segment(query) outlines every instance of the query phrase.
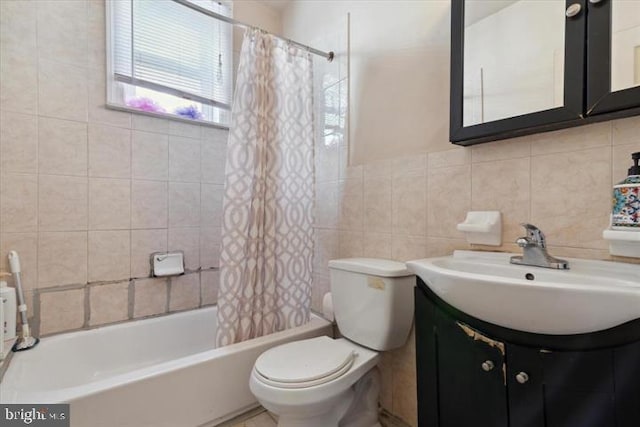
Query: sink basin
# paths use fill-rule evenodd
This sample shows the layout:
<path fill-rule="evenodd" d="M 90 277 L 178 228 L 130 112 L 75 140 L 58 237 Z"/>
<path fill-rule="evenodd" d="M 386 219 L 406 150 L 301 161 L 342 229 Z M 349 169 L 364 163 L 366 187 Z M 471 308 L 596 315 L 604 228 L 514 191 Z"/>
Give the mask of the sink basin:
<path fill-rule="evenodd" d="M 510 264 L 508 259 L 515 254 L 486 252 L 456 251 L 452 256 L 411 261 L 407 263 L 408 268 L 422 279 L 435 294 L 451 306 L 481 320 L 511 329 L 540 334 L 563 335 L 587 333 L 608 329 L 640 317 L 640 265 L 600 261 L 569 259 L 570 270 L 555 270 Z"/>

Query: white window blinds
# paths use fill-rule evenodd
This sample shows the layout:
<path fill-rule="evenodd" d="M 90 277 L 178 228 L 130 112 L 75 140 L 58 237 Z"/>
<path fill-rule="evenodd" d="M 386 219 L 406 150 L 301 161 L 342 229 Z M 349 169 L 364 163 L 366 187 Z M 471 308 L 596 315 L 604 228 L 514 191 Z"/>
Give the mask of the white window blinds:
<path fill-rule="evenodd" d="M 112 0 L 112 15 L 113 71 L 115 80 L 181 97 L 207 105 L 226 109 L 230 108 L 232 85 L 232 29 L 230 25 L 170 0 Z M 210 0 L 191 0 L 191 2 L 225 16 L 231 16 L 230 3 Z"/>

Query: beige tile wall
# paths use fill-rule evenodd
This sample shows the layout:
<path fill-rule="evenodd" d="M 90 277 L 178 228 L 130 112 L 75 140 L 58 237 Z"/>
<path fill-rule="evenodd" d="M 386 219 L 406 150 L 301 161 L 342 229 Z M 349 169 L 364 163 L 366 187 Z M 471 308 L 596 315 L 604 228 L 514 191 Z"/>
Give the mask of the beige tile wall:
<path fill-rule="evenodd" d="M 316 166 L 336 170 L 338 174 L 325 171 L 317 175 L 332 177 L 318 183 L 316 216 L 317 222 L 313 307 L 320 310 L 322 297 L 329 289 L 327 260 L 341 257 L 382 257 L 403 261 L 425 257 L 446 255 L 457 249 L 471 249 L 456 228 L 469 210 L 500 210 L 503 214 L 503 244 L 500 248 L 478 247 L 474 249 L 519 251 L 512 242 L 523 233 L 519 223 L 529 221 L 539 226 L 547 235 L 551 254 L 562 256 L 611 260 L 602 233 L 609 221 L 612 184 L 625 178 L 632 152 L 640 151 L 640 117 L 636 117 L 465 148 L 451 146 L 451 150 L 417 153 L 413 156 L 344 167 L 347 162 L 334 159 Z M 384 354 L 381 366 L 383 374 L 382 406 L 412 425 L 416 425 L 414 336 L 404 348 Z M 629 258 L 615 258 L 623 262 L 640 262 Z M 338 150 L 338 158 L 346 152 Z"/>
<path fill-rule="evenodd" d="M 7 269 L 5 253 L 14 248 L 21 256 L 28 306 L 38 333 L 47 334 L 213 304 L 216 300 L 220 215 L 226 136 L 224 130 L 105 109 L 105 21 L 103 0 L 1 0 L 0 11 L 0 267 Z M 188 274 L 170 281 L 149 279 L 149 256 L 153 251 L 184 250 Z"/>
<path fill-rule="evenodd" d="M 456 228 L 469 210 L 500 210 L 504 216 L 504 239 L 502 247 L 477 249 L 519 251 L 513 241 L 523 233 L 518 223 L 529 221 L 541 227 L 548 236 L 551 252 L 560 256 L 611 259 L 601 233 L 608 224 L 612 184 L 624 178 L 631 153 L 640 150 L 640 118 L 632 118 L 463 148 L 447 142 L 448 104 L 450 2 L 434 0 L 429 2 L 394 1 L 362 2 L 317 1 L 292 3 L 283 12 L 284 33 L 297 40 L 337 52 L 338 66 L 320 63 L 315 75 L 321 76 L 324 97 L 335 82 L 340 81 L 339 102 L 327 111 L 339 109 L 352 130 L 343 129 L 337 144 L 319 136 L 316 154 L 316 240 L 312 305 L 319 311 L 324 293 L 329 290 L 327 260 L 340 257 L 363 256 L 405 260 L 450 254 L 456 249 L 471 249 Z M 404 348 L 383 354 L 381 367 L 383 382 L 381 401 L 383 407 L 409 424 L 417 426 L 414 341 L 413 333 Z M 421 66 L 410 67 L 395 58 L 399 56 L 422 55 Z M 392 84 L 366 85 L 372 74 L 383 73 Z M 396 89 L 399 80 L 413 83 L 408 94 Z M 349 37 L 339 37 L 346 27 L 346 14 L 350 15 Z M 320 120 L 320 132 L 331 133 L 330 125 Z M 319 13 L 326 19 L 316 20 Z M 624 262 L 638 262 L 620 258 Z"/>

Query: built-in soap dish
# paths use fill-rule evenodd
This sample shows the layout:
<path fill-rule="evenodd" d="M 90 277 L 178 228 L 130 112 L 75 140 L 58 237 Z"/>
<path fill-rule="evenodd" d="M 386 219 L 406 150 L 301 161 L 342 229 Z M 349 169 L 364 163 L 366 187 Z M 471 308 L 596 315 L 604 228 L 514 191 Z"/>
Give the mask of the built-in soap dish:
<path fill-rule="evenodd" d="M 501 213 L 498 211 L 472 211 L 467 213 L 465 221 L 457 225 L 457 229 L 465 234 L 468 243 L 493 246 L 500 246 L 502 243 L 502 228 Z"/>
<path fill-rule="evenodd" d="M 611 255 L 629 257 L 640 258 L 640 230 L 628 230 L 608 229 L 603 231 L 603 238 L 609 242 L 609 250 Z"/>
<path fill-rule="evenodd" d="M 159 252 L 151 254 L 151 267 L 152 277 L 157 277 L 174 276 L 184 274 L 185 269 L 184 266 L 184 253 L 181 251 L 175 251 L 171 252 Z"/>

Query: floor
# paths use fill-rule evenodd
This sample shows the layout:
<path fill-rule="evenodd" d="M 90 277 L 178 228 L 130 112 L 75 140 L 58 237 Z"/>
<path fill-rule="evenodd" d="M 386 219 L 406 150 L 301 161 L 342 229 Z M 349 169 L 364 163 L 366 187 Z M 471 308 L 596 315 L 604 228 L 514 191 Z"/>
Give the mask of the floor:
<path fill-rule="evenodd" d="M 260 413 L 242 421 L 236 423 L 230 424 L 230 427 L 276 427 L 277 423 L 273 417 L 265 410 Z"/>
<path fill-rule="evenodd" d="M 272 415 L 263 408 L 259 408 L 230 421 L 218 427 L 277 427 L 277 421 Z M 410 427 L 406 423 L 384 410 L 382 410 L 380 416 L 380 425 L 383 427 Z"/>

